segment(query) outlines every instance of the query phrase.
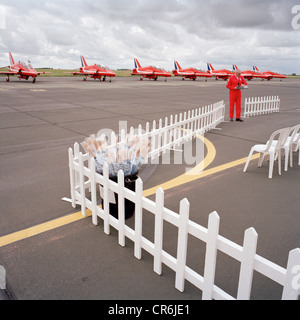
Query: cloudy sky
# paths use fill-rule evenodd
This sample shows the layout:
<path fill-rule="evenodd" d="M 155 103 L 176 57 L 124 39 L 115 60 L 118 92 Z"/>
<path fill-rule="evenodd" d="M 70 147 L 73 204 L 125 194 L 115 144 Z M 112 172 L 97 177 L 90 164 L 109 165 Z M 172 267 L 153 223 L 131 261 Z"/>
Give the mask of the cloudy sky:
<path fill-rule="evenodd" d="M 76 68 L 80 67 L 80 55 L 84 55 L 89 64 L 98 63 L 106 65 L 114 69 L 121 68 L 133 69 L 133 58 L 137 57 L 143 67 L 152 64 L 161 66 L 172 71 L 174 59 L 179 61 L 183 68 L 192 66 L 206 70 L 206 63 L 211 62 L 214 67 L 231 69 L 233 64 L 244 70 L 252 68 L 256 64 L 260 70 L 270 70 L 289 74 L 295 72 L 300 75 L 300 30 L 292 26 L 292 19 L 300 24 L 300 20 L 292 10 L 295 5 L 300 5 L 300 0 L 154 0 L 0 0 L 0 62 L 0 66 L 8 65 L 8 51 L 12 51 L 15 60 L 30 60 L 35 67 Z"/>

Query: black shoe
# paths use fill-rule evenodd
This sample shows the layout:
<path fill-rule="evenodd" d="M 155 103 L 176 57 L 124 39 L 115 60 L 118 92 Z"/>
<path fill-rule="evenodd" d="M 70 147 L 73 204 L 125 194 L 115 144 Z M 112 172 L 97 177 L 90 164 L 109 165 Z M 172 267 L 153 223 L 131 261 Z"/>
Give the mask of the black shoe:
<path fill-rule="evenodd" d="M 236 121 L 240 122 L 244 122 L 245 121 L 239 118 L 237 118 Z"/>
<path fill-rule="evenodd" d="M 233 118 L 230 118 L 230 122 L 233 122 Z"/>

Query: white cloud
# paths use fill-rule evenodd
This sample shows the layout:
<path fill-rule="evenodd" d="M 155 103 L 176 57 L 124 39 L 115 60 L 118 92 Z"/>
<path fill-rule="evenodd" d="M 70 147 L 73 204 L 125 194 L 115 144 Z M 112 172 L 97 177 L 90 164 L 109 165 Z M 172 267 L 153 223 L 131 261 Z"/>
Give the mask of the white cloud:
<path fill-rule="evenodd" d="M 100 63 L 115 68 L 133 68 L 133 58 L 138 57 L 143 65 L 156 64 L 172 70 L 174 58 L 179 60 L 183 66 L 193 66 L 204 69 L 208 61 L 219 67 L 231 68 L 232 63 L 249 69 L 253 64 L 285 73 L 300 72 L 300 66 L 295 63 L 295 58 L 300 55 L 300 45 L 299 32 L 292 29 L 291 25 L 292 17 L 291 9 L 297 0 L 276 0 L 272 1 L 252 0 L 233 0 L 229 1 L 221 0 L 202 1 L 196 0 L 104 0 L 100 1 L 88 0 L 45 0 L 41 1 L 31 0 L 2 0 L 6 13 L 6 30 L 0 30 L 0 66 L 8 64 L 8 51 L 12 51 L 17 59 L 30 59 L 36 67 L 43 66 L 66 68 L 77 68 L 80 64 L 79 55 L 85 55 L 89 63 Z"/>

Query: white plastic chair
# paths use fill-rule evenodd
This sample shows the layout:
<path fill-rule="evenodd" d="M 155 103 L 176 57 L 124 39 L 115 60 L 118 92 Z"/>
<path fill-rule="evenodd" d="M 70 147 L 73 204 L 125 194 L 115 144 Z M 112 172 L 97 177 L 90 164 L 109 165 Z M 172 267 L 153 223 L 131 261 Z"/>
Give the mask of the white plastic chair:
<path fill-rule="evenodd" d="M 295 152 L 299 151 L 298 160 L 298 165 L 300 165 L 300 124 L 292 128 L 292 129 L 294 128 L 293 136 L 287 138 L 291 140 L 290 151 L 290 155 L 289 153 L 290 159 L 290 167 L 293 167 L 293 152 Z"/>
<path fill-rule="evenodd" d="M 273 167 L 276 157 L 278 157 L 278 171 L 281 176 L 281 149 L 285 142 L 290 132 L 291 128 L 283 128 L 272 133 L 269 140 L 266 144 L 262 144 L 254 145 L 251 149 L 245 166 L 243 171 L 246 172 L 248 166 L 251 159 L 253 152 L 257 152 L 261 154 L 259 159 L 258 166 L 261 167 L 264 159 L 265 155 L 269 154 L 270 158 L 269 165 L 269 173 L 268 177 L 272 179 L 273 171 Z"/>
<path fill-rule="evenodd" d="M 292 157 L 293 149 L 296 149 L 298 144 L 299 138 L 300 124 L 291 128 L 290 132 L 282 146 L 282 149 L 284 149 L 285 155 L 285 163 L 284 170 L 287 171 L 288 169 L 288 160 L 290 156 L 290 167 L 294 166 L 293 165 L 293 161 Z M 278 141 L 274 141 L 272 143 L 274 144 Z"/>

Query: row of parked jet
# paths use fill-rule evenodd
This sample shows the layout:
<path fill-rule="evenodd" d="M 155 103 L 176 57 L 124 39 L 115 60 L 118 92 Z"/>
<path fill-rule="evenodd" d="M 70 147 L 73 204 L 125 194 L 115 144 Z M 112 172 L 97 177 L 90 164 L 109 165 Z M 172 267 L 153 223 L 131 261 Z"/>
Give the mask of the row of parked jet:
<path fill-rule="evenodd" d="M 172 72 L 174 76 L 182 77 L 182 80 L 188 79 L 196 81 L 197 77 L 208 78 L 215 77 L 216 80 L 220 79 L 227 80 L 233 75 L 235 70 L 239 68 L 235 65 L 233 65 L 233 72 L 225 69 L 215 70 L 209 62 L 207 65 L 208 70 L 204 71 L 194 68 L 189 68 L 183 69 L 176 60 L 174 62 L 175 69 Z M 1 69 L 6 68 L 10 71 L 2 71 L 0 74 L 6 75 L 6 81 L 10 82 L 10 77 L 15 75 L 20 79 L 28 80 L 31 76 L 34 84 L 36 82 L 36 78 L 41 74 L 45 74 L 47 72 L 37 72 L 32 66 L 30 62 L 26 63 L 20 61 L 16 63 L 15 62 L 11 52 L 9 52 L 10 65 L 5 67 L 0 68 Z M 84 57 L 81 55 L 81 66 L 78 72 L 71 72 L 75 76 L 82 75 L 85 82 L 89 77 L 95 80 L 106 81 L 107 76 L 110 80 L 117 75 L 107 67 L 96 64 L 92 65 L 88 65 Z M 154 66 L 142 67 L 136 57 L 134 60 L 134 68 L 132 71 L 131 75 L 136 76 L 140 76 L 140 80 L 148 79 L 152 79 L 156 81 L 159 77 L 164 77 L 165 81 L 173 75 L 162 68 L 156 67 Z M 242 75 L 245 79 L 250 80 L 259 78 L 263 80 L 270 80 L 274 78 L 284 79 L 287 76 L 269 71 L 260 72 L 256 66 L 253 66 L 253 70 L 240 71 Z"/>

